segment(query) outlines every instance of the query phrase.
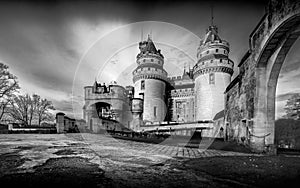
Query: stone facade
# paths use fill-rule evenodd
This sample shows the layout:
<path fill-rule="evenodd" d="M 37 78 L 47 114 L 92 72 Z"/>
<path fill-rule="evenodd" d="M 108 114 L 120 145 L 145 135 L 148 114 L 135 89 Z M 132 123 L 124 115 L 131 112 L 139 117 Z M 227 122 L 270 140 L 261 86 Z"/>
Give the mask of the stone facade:
<path fill-rule="evenodd" d="M 180 122 L 190 122 L 195 121 L 195 101 L 194 86 L 194 82 L 188 74 L 188 73 L 184 71 L 183 75 L 181 76 L 169 78 L 170 86 L 171 84 L 172 88 L 170 91 L 170 97 L 168 102 L 170 106 L 170 120 Z"/>
<path fill-rule="evenodd" d="M 200 43 L 197 56 L 198 60 L 194 67 L 188 70 L 184 69 L 182 76 L 168 77 L 168 73 L 164 68 L 164 58 L 160 50 L 156 49 L 155 44 L 149 36 L 147 40 L 139 43 L 139 52 L 136 58 L 136 67 L 133 71 L 133 86 L 122 87 L 115 83 L 107 85 L 95 82 L 93 86 L 85 86 L 85 95 L 84 118 L 88 123 L 91 129 L 98 131 L 94 124 L 103 124 L 92 118 L 108 119 L 115 120 L 121 123 L 126 128 L 138 131 L 143 130 L 154 125 L 165 124 L 180 123 L 190 127 L 186 127 L 186 130 L 178 130 L 184 135 L 191 135 L 192 129 L 204 129 L 204 127 L 197 125 L 205 121 L 209 122 L 206 126 L 209 131 L 203 131 L 206 136 L 213 136 L 217 134 L 219 129 L 211 129 L 213 119 L 217 113 L 224 110 L 224 93 L 225 89 L 230 82 L 231 76 L 233 72 L 233 63 L 229 58 L 229 43 L 219 38 L 216 26 L 210 26 L 204 39 Z M 224 117 L 217 120 L 219 125 L 223 125 Z"/>

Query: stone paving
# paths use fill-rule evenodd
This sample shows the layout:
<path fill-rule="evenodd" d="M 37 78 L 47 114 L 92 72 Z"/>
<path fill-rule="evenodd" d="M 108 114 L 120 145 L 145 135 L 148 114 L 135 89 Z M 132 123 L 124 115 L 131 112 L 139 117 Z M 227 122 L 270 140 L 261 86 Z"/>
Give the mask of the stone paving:
<path fill-rule="evenodd" d="M 139 142 L 135 142 L 126 140 L 114 139 L 109 136 L 89 135 L 90 136 L 83 135 L 85 142 L 94 145 L 106 147 L 106 146 L 117 147 L 124 147 L 123 149 L 135 150 L 136 151 L 145 152 L 152 155 L 163 155 L 171 157 L 194 158 L 208 157 L 221 156 L 252 156 L 256 154 L 254 154 L 235 152 L 218 150 L 208 149 L 189 148 L 178 146 L 172 146 L 161 144 L 152 144 Z M 97 137 L 101 137 L 101 141 L 97 141 Z"/>
<path fill-rule="evenodd" d="M 13 154 L 20 156 L 25 162 L 17 168 L 19 172 L 23 172 L 34 171 L 34 167 L 43 165 L 47 160 L 64 157 L 77 157 L 84 158 L 95 164 L 99 165 L 100 168 L 109 171 L 114 169 L 127 168 L 134 168 L 145 167 L 157 164 L 163 163 L 167 160 L 172 160 L 221 156 L 252 156 L 255 154 L 250 154 L 216 150 L 208 150 L 193 148 L 186 148 L 182 147 L 157 144 L 152 144 L 125 140 L 115 139 L 110 136 L 106 136 L 97 134 L 91 134 L 86 133 L 82 134 L 30 134 L 0 135 L 0 155 Z"/>

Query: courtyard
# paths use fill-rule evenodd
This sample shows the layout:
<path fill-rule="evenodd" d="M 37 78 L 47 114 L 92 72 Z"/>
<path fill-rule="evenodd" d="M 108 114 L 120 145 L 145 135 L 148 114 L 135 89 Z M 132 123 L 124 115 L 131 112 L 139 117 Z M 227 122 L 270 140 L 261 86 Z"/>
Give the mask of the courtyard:
<path fill-rule="evenodd" d="M 296 155 L 289 155 L 267 156 L 255 154 L 207 149 L 188 148 L 156 144 L 152 144 L 114 139 L 109 136 L 94 134 L 85 133 L 81 134 L 10 134 L 0 135 L 0 156 L 1 160 L 0 171 L 0 184 L 8 186 L 37 187 L 51 187 L 56 186 L 79 187 L 87 186 L 92 187 L 231 187 L 235 186 L 244 187 L 262 187 L 276 185 L 295 185 L 299 183 L 300 171 L 300 157 Z"/>

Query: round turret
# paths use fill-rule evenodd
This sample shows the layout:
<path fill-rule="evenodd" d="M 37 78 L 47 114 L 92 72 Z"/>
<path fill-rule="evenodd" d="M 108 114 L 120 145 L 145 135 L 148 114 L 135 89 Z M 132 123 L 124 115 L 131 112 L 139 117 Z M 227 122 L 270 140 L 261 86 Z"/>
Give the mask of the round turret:
<path fill-rule="evenodd" d="M 230 83 L 234 65 L 233 61 L 229 59 L 228 55 L 230 50 L 229 47 L 229 43 L 218 36 L 218 31 L 216 26 L 210 26 L 208 29 L 204 39 L 200 43 L 197 54 L 197 62 L 193 69 L 193 76 L 195 81 L 196 103 L 196 120 L 202 120 L 207 119 L 211 120 L 215 114 L 224 109 L 224 93 L 225 89 L 228 85 Z"/>
<path fill-rule="evenodd" d="M 143 121 L 163 121 L 165 117 L 166 112 L 165 97 L 165 91 L 168 73 L 163 69 L 164 62 L 164 58 L 160 51 L 161 50 L 157 50 L 153 42 L 149 36 L 148 37 L 147 41 L 143 41 L 139 43 L 140 52 L 137 56 L 137 68 L 133 71 L 134 93 L 134 98 L 139 98 L 144 100 L 143 109 Z"/>

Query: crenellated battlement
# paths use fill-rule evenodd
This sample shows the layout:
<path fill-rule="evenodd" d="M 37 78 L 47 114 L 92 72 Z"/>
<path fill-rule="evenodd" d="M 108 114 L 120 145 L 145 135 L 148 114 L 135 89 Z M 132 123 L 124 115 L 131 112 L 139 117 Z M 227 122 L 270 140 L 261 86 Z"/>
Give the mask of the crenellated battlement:
<path fill-rule="evenodd" d="M 129 89 L 130 88 L 126 89 L 122 86 L 114 84 L 112 85 L 113 84 L 108 85 L 104 83 L 103 84 L 95 82 L 93 86 L 88 86 L 84 87 L 85 91 L 85 99 L 88 100 L 107 99 L 111 98 L 112 99 L 125 99 L 129 94 Z"/>

